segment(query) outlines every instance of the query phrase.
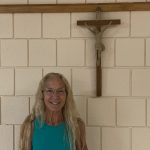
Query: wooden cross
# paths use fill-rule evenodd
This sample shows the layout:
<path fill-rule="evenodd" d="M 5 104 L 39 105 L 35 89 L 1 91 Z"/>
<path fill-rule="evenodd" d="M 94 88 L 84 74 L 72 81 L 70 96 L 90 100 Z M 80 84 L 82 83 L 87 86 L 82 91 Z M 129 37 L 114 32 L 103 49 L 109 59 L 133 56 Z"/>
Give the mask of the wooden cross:
<path fill-rule="evenodd" d="M 102 95 L 102 76 L 101 59 L 101 52 L 104 51 L 105 48 L 102 42 L 102 35 L 104 31 L 105 31 L 108 26 L 112 25 L 116 25 L 121 23 L 122 22 L 118 19 L 112 20 L 100 20 L 100 8 L 97 8 L 96 20 L 81 20 L 77 21 L 77 25 L 86 26 L 95 36 L 96 42 L 95 42 L 96 58 L 96 94 L 98 97 Z M 100 27 L 105 26 L 103 29 Z"/>

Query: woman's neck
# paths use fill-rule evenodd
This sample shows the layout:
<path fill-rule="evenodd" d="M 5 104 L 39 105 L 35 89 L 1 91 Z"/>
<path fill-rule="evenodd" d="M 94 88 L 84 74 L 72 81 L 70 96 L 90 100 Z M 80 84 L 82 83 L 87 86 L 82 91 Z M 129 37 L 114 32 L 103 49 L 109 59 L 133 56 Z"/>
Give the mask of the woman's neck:
<path fill-rule="evenodd" d="M 62 112 L 55 112 L 53 111 L 49 112 L 51 111 L 46 111 L 46 123 L 49 125 L 57 125 L 63 122 L 64 121 L 63 117 Z"/>

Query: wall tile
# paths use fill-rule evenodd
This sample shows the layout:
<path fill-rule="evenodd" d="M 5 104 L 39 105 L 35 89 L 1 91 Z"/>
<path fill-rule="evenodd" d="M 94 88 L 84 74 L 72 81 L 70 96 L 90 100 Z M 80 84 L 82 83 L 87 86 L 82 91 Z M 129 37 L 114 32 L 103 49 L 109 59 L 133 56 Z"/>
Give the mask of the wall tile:
<path fill-rule="evenodd" d="M 29 4 L 56 4 L 56 1 L 58 0 L 28 0 L 29 2 Z"/>
<path fill-rule="evenodd" d="M 36 91 L 38 87 L 38 85 L 42 77 L 42 70 L 37 68 L 29 68 L 25 69 L 21 68 L 23 69 L 16 69 L 15 84 L 15 94 L 18 95 L 31 95 L 35 94 Z"/>
<path fill-rule="evenodd" d="M 103 69 L 102 72 L 102 95 L 105 96 L 129 96 L 129 70 L 127 69 Z"/>
<path fill-rule="evenodd" d="M 98 127 L 86 127 L 86 138 L 88 149 L 89 150 L 93 150 L 94 147 L 94 150 L 101 150 L 101 145 L 100 147 L 101 143 L 101 138 L 100 133 L 101 135 L 100 131 L 100 128 Z"/>
<path fill-rule="evenodd" d="M 150 141 L 149 143 L 150 139 L 150 129 L 148 128 L 133 128 L 132 131 L 132 150 L 142 150 L 140 149 L 145 150 L 149 150 L 150 146 Z"/>
<path fill-rule="evenodd" d="M 94 36 L 92 32 L 88 30 L 85 26 L 77 26 L 77 21 L 80 20 L 94 20 L 96 18 L 95 13 L 72 13 L 71 16 L 71 36 L 74 37 L 92 37 Z"/>
<path fill-rule="evenodd" d="M 150 98 L 148 98 L 147 101 L 147 125 L 150 126 Z"/>
<path fill-rule="evenodd" d="M 19 144 L 20 130 L 20 125 L 15 125 L 14 135 L 15 145 L 14 143 L 15 149 L 13 150 L 19 150 Z"/>
<path fill-rule="evenodd" d="M 140 98 L 135 99 L 131 98 L 118 98 L 117 103 L 117 125 L 122 126 L 144 126 L 145 124 L 145 100 L 143 99 L 138 99 Z"/>
<path fill-rule="evenodd" d="M 132 2 L 146 2 L 148 0 L 132 0 Z M 117 2 L 131 2 L 131 0 L 117 0 Z"/>
<path fill-rule="evenodd" d="M 119 66 L 144 66 L 144 39 L 131 39 L 127 38 L 129 39 L 117 39 L 116 42 L 116 65 Z"/>
<path fill-rule="evenodd" d="M 115 0 L 86 0 L 86 3 L 108 3 L 115 2 Z"/>
<path fill-rule="evenodd" d="M 57 0 L 57 3 L 60 4 L 65 4 L 65 3 L 69 4 L 78 3 L 85 3 L 85 0 L 70 0 L 72 1 L 68 0 Z"/>
<path fill-rule="evenodd" d="M 12 19 L 12 14 L 0 14 L 0 38 L 12 38 L 13 34 Z"/>
<path fill-rule="evenodd" d="M 150 66 L 150 39 L 146 39 L 146 66 Z"/>
<path fill-rule="evenodd" d="M 84 49 L 85 45 L 84 40 L 58 40 L 57 49 L 57 54 L 58 66 L 83 66 L 84 64 Z"/>
<path fill-rule="evenodd" d="M 14 93 L 14 70 L 12 69 L 0 69 L 0 95 L 13 95 Z"/>
<path fill-rule="evenodd" d="M 54 40 L 30 40 L 29 43 L 29 65 L 32 66 L 52 66 L 56 65 L 56 41 Z"/>
<path fill-rule="evenodd" d="M 132 96 L 149 96 L 150 94 L 150 90 L 149 92 L 150 86 L 150 77 L 149 79 L 150 75 L 150 70 L 148 69 L 134 69 L 132 73 Z"/>
<path fill-rule="evenodd" d="M 27 0 L 0 0 L 0 4 L 27 4 Z"/>
<path fill-rule="evenodd" d="M 2 40 L 1 43 L 1 65 L 4 66 L 27 66 L 27 41 L 25 40 Z"/>
<path fill-rule="evenodd" d="M 101 56 L 102 66 L 105 67 L 110 67 L 114 66 L 114 41 L 115 40 L 111 39 L 106 38 L 108 39 L 103 39 L 102 41 L 105 47 L 105 49 L 101 54 L 102 58 Z M 96 64 L 96 58 L 95 43 L 95 39 L 89 39 L 87 40 L 86 41 L 86 65 L 89 66 L 95 66 Z"/>
<path fill-rule="evenodd" d="M 3 150 L 13 150 L 13 126 L 9 125 L 0 125 L 0 149 Z M 8 143 L 9 140 L 9 145 Z"/>
<path fill-rule="evenodd" d="M 88 101 L 88 124 L 91 125 L 110 126 L 114 126 L 115 124 L 115 99 L 113 98 L 89 98 Z"/>
<path fill-rule="evenodd" d="M 116 150 L 130 150 L 130 133 L 128 128 L 103 128 L 102 131 L 102 150 L 111 150 L 109 149 Z"/>
<path fill-rule="evenodd" d="M 27 115 L 28 115 L 29 111 L 29 102 L 28 98 L 24 97 L 2 97 L 1 100 L 1 120 L 2 124 L 22 124 L 22 123 Z"/>
<path fill-rule="evenodd" d="M 86 97 L 82 96 L 76 96 L 74 97 L 76 105 L 76 106 L 81 118 L 83 119 L 86 124 Z"/>
<path fill-rule="evenodd" d="M 35 13 L 37 14 L 33 14 L 27 13 L 25 14 L 19 13 L 14 15 L 14 34 L 15 38 L 40 38 L 41 36 L 41 14 Z"/>
<path fill-rule="evenodd" d="M 45 76 L 48 72 L 49 73 L 53 72 L 62 74 L 68 81 L 70 84 L 71 86 L 71 68 L 66 67 L 68 68 L 62 67 L 50 67 L 42 69 L 44 70 L 44 74 Z"/>
<path fill-rule="evenodd" d="M 93 69 L 89 68 L 91 69 L 84 68 L 86 69 L 82 68 L 84 69 L 76 68 L 78 69 L 73 69 L 72 82 L 73 87 L 72 85 L 72 87 L 74 95 L 86 95 L 95 96 L 96 92 L 96 82 L 95 84 L 96 80 L 95 69 Z"/>
<path fill-rule="evenodd" d="M 86 56 L 86 66 L 91 66 L 95 67 L 96 65 L 96 56 L 95 43 L 95 39 L 91 38 L 93 39 L 87 39 L 86 42 L 86 54 L 85 52 Z"/>
<path fill-rule="evenodd" d="M 68 13 L 44 13 L 43 16 L 43 36 L 46 38 L 63 38 L 70 37 L 70 14 Z"/>
<path fill-rule="evenodd" d="M 136 12 L 132 12 L 131 15 L 131 36 L 136 37 L 145 37 L 150 36 L 150 29 L 149 31 L 150 22 L 149 17 L 150 19 L 149 15 L 150 17 L 150 12 L 148 11 L 134 11 Z"/>

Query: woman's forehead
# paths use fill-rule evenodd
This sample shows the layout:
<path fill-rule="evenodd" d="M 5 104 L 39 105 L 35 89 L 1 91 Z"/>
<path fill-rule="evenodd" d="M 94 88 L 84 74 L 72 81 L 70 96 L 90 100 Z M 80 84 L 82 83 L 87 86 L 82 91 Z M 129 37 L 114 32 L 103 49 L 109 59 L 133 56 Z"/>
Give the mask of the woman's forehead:
<path fill-rule="evenodd" d="M 46 86 L 51 87 L 56 87 L 54 86 L 58 87 L 61 86 L 59 87 L 64 87 L 65 85 L 62 79 L 58 78 L 51 78 L 53 79 L 48 79 L 46 82 Z"/>

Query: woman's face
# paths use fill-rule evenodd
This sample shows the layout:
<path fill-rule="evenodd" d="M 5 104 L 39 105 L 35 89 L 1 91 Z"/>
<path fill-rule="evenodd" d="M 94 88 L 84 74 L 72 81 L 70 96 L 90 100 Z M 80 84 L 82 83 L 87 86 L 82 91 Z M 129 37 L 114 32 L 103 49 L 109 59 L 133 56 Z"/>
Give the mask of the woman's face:
<path fill-rule="evenodd" d="M 48 80 L 46 86 L 44 90 L 44 101 L 46 108 L 46 110 L 51 112 L 52 111 L 56 111 L 54 112 L 61 111 L 65 103 L 66 97 L 66 93 L 65 86 L 62 80 L 58 78 L 53 78 L 55 79 Z"/>

